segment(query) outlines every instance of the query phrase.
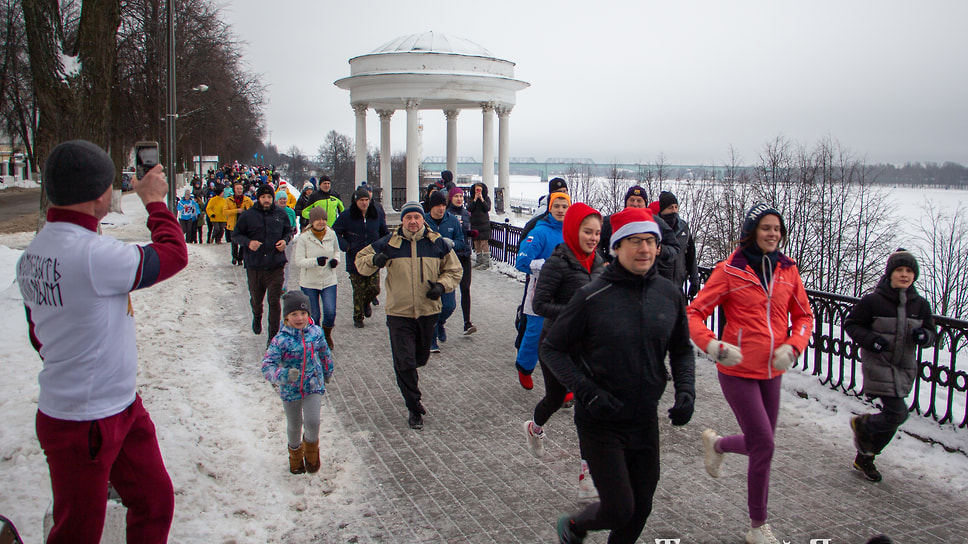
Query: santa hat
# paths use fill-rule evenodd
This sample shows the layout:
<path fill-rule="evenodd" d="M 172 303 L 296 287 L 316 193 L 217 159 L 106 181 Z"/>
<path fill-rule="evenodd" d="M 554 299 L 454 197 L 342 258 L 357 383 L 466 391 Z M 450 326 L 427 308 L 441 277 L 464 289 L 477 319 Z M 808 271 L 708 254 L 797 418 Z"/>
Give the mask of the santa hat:
<path fill-rule="evenodd" d="M 643 208 L 626 208 L 621 211 L 616 213 L 611 216 L 610 221 L 613 231 L 611 238 L 611 243 L 610 252 L 612 256 L 616 256 L 615 248 L 618 246 L 621 240 L 627 237 L 638 234 L 653 234 L 656 238 L 657 242 L 661 240 L 661 232 L 658 225 L 655 221 L 652 212 Z"/>

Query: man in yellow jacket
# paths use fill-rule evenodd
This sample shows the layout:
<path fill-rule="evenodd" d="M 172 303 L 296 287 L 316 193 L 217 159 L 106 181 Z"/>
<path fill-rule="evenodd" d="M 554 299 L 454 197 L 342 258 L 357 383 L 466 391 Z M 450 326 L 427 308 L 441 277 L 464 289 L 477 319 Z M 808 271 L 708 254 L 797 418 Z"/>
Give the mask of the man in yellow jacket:
<path fill-rule="evenodd" d="M 402 227 L 362 249 L 356 256 L 355 263 L 360 275 L 369 276 L 386 266 L 386 314 L 396 379 L 410 414 L 408 422 L 411 429 L 421 429 L 426 411 L 421 402 L 417 369 L 427 363 L 441 305 L 440 298 L 443 293 L 453 291 L 461 280 L 463 269 L 453 250 L 453 242 L 428 228 L 424 225 L 423 206 L 418 202 L 410 201 L 401 208 Z"/>
<path fill-rule="evenodd" d="M 210 220 L 212 232 L 214 233 L 213 238 L 216 244 L 220 244 L 225 231 L 226 219 L 225 209 L 226 205 L 226 199 L 233 197 L 233 188 L 226 187 L 221 194 L 217 194 L 210 199 L 206 206 L 206 213 Z"/>
<path fill-rule="evenodd" d="M 244 186 L 240 181 L 233 184 L 233 196 L 226 199 L 225 207 L 226 225 L 226 238 L 231 244 L 232 264 L 240 266 L 243 264 L 243 247 L 232 240 L 232 235 L 240 213 L 252 207 L 253 203 L 249 197 L 244 195 Z"/>

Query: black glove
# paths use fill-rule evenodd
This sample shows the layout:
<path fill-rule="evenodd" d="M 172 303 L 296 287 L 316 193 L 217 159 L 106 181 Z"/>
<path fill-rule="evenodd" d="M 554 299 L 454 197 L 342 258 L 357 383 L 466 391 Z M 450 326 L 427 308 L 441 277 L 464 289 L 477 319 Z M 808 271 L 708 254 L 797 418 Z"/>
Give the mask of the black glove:
<path fill-rule="evenodd" d="M 374 255 L 372 259 L 372 264 L 378 268 L 381 268 L 385 266 L 389 260 L 389 256 L 382 252 Z"/>
<path fill-rule="evenodd" d="M 426 295 L 427 298 L 433 300 L 438 300 L 444 292 L 444 287 L 441 283 L 435 282 L 428 280 L 430 287 Z"/>
<path fill-rule="evenodd" d="M 589 414 L 596 419 L 609 419 L 615 416 L 625 404 L 606 391 L 587 381 L 575 391 L 575 393 L 582 405 Z"/>
<path fill-rule="evenodd" d="M 330 259 L 329 262 L 329 267 L 332 268 L 336 268 L 338 265 L 339 264 L 337 260 L 335 259 Z"/>
<path fill-rule="evenodd" d="M 327 257 L 322 256 L 318 257 L 317 257 L 316 261 L 318 266 L 324 266 L 328 260 Z"/>
<path fill-rule="evenodd" d="M 924 328 L 915 328 L 912 332 L 912 337 L 915 343 L 919 346 L 923 347 L 927 347 L 930 342 L 930 334 Z"/>
<path fill-rule="evenodd" d="M 673 407 L 667 410 L 673 426 L 683 426 L 689 422 L 694 412 L 694 394 L 685 391 L 675 393 L 675 403 Z"/>
<path fill-rule="evenodd" d="M 695 281 L 690 280 L 690 287 L 688 291 L 688 297 L 693 298 L 699 293 L 700 289 L 700 283 L 698 279 Z"/>
<path fill-rule="evenodd" d="M 880 336 L 876 336 L 873 340 L 872 345 L 872 350 L 877 353 L 883 352 L 889 347 L 888 340 L 887 340 Z"/>

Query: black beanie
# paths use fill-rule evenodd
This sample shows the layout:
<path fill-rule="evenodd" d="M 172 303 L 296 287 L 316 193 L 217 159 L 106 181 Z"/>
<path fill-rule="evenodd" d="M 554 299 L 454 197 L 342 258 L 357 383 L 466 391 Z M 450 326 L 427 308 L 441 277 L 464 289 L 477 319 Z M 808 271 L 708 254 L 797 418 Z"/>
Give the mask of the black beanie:
<path fill-rule="evenodd" d="M 96 145 L 86 140 L 74 140 L 59 144 L 50 153 L 46 160 L 43 175 L 46 195 L 52 204 L 59 206 L 65 206 L 92 201 L 103 195 L 112 186 L 115 176 L 115 166 L 109 155 Z"/>
<path fill-rule="evenodd" d="M 288 290 L 282 298 L 283 306 L 283 316 L 285 317 L 294 311 L 303 310 L 310 314 L 310 301 L 307 295 L 300 291 L 294 290 Z"/>
<path fill-rule="evenodd" d="M 564 179 L 559 177 L 555 177 L 549 181 L 549 194 L 559 192 L 563 189 L 567 190 L 567 185 Z"/>
<path fill-rule="evenodd" d="M 674 194 L 668 191 L 662 191 L 659 196 L 659 206 L 660 212 L 664 210 L 670 206 L 674 204 L 678 204 L 678 200 Z"/>
<path fill-rule="evenodd" d="M 442 191 L 434 191 L 430 196 L 428 200 L 428 207 L 432 208 L 439 205 L 447 205 L 448 200 L 446 192 Z"/>
<path fill-rule="evenodd" d="M 640 186 L 636 185 L 630 187 L 626 192 L 625 196 L 623 200 L 623 205 L 627 206 L 628 199 L 633 196 L 637 196 L 642 198 L 648 205 L 648 199 L 646 190 Z"/>
<path fill-rule="evenodd" d="M 895 252 L 890 255 L 888 259 L 885 273 L 889 278 L 898 267 L 904 266 L 913 270 L 915 282 L 918 278 L 919 274 L 919 268 L 917 260 L 915 256 L 904 248 L 898 248 Z"/>
<path fill-rule="evenodd" d="M 261 184 L 258 188 L 256 192 L 256 196 L 257 200 L 262 194 L 273 196 L 273 200 L 275 200 L 273 188 L 268 184 Z"/>

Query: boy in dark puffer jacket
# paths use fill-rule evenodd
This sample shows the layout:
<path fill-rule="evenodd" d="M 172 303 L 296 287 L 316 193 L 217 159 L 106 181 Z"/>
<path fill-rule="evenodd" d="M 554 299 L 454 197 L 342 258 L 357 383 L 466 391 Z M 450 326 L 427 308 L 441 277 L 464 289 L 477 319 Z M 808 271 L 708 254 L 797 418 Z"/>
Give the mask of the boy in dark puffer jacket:
<path fill-rule="evenodd" d="M 900 248 L 889 257 L 884 275 L 872 293 L 865 296 L 854 306 L 844 323 L 844 329 L 862 349 L 861 354 L 863 369 L 863 392 L 870 397 L 879 397 L 883 406 L 881 412 L 876 414 L 866 414 L 850 419 L 857 453 L 853 466 L 872 481 L 880 481 L 882 477 L 872 461 L 891 440 L 899 427 L 908 418 L 908 407 L 904 399 L 910 392 L 918 372 L 917 347 L 926 348 L 933 344 L 937 336 L 930 304 L 919 295 L 913 284 L 919 276 L 918 262 L 912 253 Z"/>

